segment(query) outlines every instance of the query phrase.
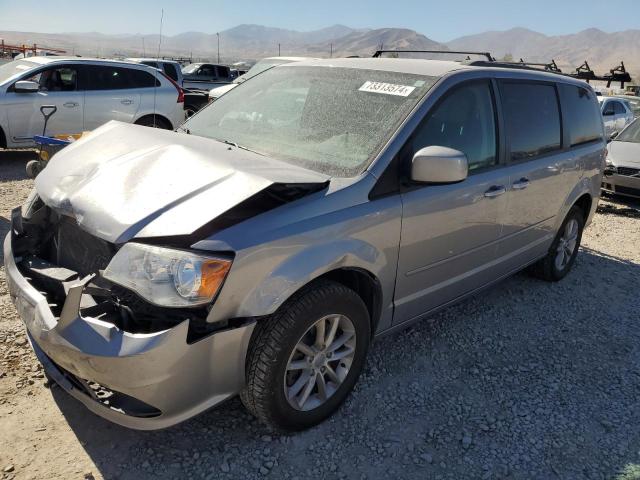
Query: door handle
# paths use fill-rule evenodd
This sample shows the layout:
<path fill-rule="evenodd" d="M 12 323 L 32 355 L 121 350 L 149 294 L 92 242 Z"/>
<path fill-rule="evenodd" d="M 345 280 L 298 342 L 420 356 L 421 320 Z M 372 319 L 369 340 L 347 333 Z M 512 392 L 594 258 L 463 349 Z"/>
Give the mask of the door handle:
<path fill-rule="evenodd" d="M 505 193 L 506 193 L 506 189 L 504 186 L 500 185 L 494 185 L 488 190 L 484 193 L 484 197 L 491 198 L 497 197 Z"/>
<path fill-rule="evenodd" d="M 133 103 L 133 100 L 129 99 L 122 99 L 120 103 L 124 105 L 129 105 Z"/>
<path fill-rule="evenodd" d="M 79 106 L 79 103 L 75 102 L 66 102 L 62 105 L 65 107 L 69 108 L 73 108 Z"/>
<path fill-rule="evenodd" d="M 512 189 L 517 190 L 521 190 L 526 188 L 529 186 L 530 182 L 527 178 L 523 177 L 512 185 Z"/>

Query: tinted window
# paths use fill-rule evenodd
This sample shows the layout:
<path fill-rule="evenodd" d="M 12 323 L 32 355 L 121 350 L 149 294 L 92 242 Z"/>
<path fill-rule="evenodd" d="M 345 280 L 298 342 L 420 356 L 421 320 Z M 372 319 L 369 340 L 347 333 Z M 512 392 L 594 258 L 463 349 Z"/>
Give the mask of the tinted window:
<path fill-rule="evenodd" d="M 168 76 L 173 80 L 177 82 L 178 80 L 178 74 L 175 65 L 169 63 L 165 63 L 164 66 L 164 70 L 167 75 Z"/>
<path fill-rule="evenodd" d="M 214 77 L 216 76 L 216 72 L 215 67 L 208 65 L 204 65 L 198 70 L 197 74 L 198 76 L 209 77 Z"/>
<path fill-rule="evenodd" d="M 561 97 L 563 104 L 563 112 L 566 124 L 570 133 L 570 142 L 571 146 L 577 145 L 592 141 L 598 140 L 602 138 L 602 122 L 598 104 L 594 94 L 589 89 L 565 84 L 560 86 Z"/>
<path fill-rule="evenodd" d="M 458 150 L 466 154 L 469 162 L 469 169 L 474 170 L 497 164 L 495 118 L 491 91 L 488 83 L 482 82 L 471 84 L 458 88 L 441 101 L 416 130 L 413 139 L 413 153 L 427 146 L 444 146 Z"/>
<path fill-rule="evenodd" d="M 149 66 L 156 68 L 158 68 L 158 63 L 156 62 L 148 61 L 144 61 L 140 63 L 144 63 L 142 64 Z"/>
<path fill-rule="evenodd" d="M 614 113 L 617 114 L 626 114 L 626 110 L 623 105 L 619 102 L 613 102 Z"/>
<path fill-rule="evenodd" d="M 231 72 L 229 67 L 221 66 L 217 66 L 217 73 L 218 77 L 225 78 L 227 78 L 231 76 Z"/>
<path fill-rule="evenodd" d="M 145 88 L 152 87 L 159 84 L 150 73 L 141 70 L 118 67 L 106 66 L 88 66 L 88 81 L 87 90 L 112 90 L 136 88 Z"/>
<path fill-rule="evenodd" d="M 129 76 L 130 88 L 147 88 L 154 87 L 154 85 L 159 86 L 160 84 L 151 73 L 140 70 L 132 69 L 128 70 Z M 157 74 L 160 75 L 160 73 Z"/>
<path fill-rule="evenodd" d="M 547 84 L 511 83 L 501 83 L 501 93 L 505 123 L 510 144 L 511 158 L 514 161 L 526 160 L 561 148 L 561 134 L 560 117 L 555 87 Z"/>
<path fill-rule="evenodd" d="M 604 106 L 603 111 L 603 115 L 607 116 L 616 114 L 615 113 L 614 104 L 616 102 L 608 101 Z"/>

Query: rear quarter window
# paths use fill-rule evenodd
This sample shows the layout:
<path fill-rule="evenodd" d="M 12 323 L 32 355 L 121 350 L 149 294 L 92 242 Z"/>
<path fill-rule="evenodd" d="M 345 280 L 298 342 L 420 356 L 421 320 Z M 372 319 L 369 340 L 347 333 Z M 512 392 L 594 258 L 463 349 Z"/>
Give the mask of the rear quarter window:
<path fill-rule="evenodd" d="M 603 139 L 603 130 L 601 114 L 596 95 L 588 88 L 564 84 L 560 84 L 559 87 L 561 97 L 564 119 L 569 133 L 570 143 L 571 147 Z"/>
<path fill-rule="evenodd" d="M 560 114 L 555 86 L 551 84 L 529 82 L 501 82 L 500 87 L 505 125 L 510 147 L 511 161 L 524 161 L 561 149 L 561 127 Z"/>
<path fill-rule="evenodd" d="M 164 64 L 164 72 L 173 80 L 177 82 L 179 80 L 178 73 L 176 68 L 173 64 L 167 63 Z"/>

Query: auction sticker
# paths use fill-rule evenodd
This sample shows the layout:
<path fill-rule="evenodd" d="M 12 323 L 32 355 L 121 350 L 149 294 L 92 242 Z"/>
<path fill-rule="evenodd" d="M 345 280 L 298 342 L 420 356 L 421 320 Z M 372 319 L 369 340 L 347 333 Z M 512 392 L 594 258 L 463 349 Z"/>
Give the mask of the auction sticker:
<path fill-rule="evenodd" d="M 359 91 L 378 93 L 399 96 L 405 97 L 409 96 L 416 87 L 394 84 L 379 82 L 370 81 L 366 81 L 359 89 Z"/>

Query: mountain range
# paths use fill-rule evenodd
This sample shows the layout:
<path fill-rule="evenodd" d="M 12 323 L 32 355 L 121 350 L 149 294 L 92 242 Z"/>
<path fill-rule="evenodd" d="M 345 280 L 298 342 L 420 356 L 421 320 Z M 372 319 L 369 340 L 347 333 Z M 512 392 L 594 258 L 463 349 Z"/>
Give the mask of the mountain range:
<path fill-rule="evenodd" d="M 461 37 L 448 42 L 439 42 L 413 30 L 400 28 L 356 29 L 340 24 L 313 31 L 303 32 L 257 25 L 240 25 L 218 33 L 187 32 L 172 36 L 161 36 L 160 56 L 190 56 L 200 59 L 217 60 L 219 37 L 221 61 L 255 60 L 266 56 L 287 55 L 301 55 L 319 57 L 356 55 L 368 56 L 381 47 L 388 49 L 469 50 L 490 52 L 496 57 L 548 63 L 553 58 L 561 68 L 568 71 L 588 60 L 592 68 L 601 74 L 616 66 L 622 59 L 630 72 L 640 74 L 640 29 L 609 33 L 593 28 L 572 34 L 551 36 L 523 28 L 515 28 L 504 31 L 492 31 Z M 33 44 L 64 49 L 70 53 L 88 56 L 156 56 L 158 52 L 159 35 L 126 34 L 112 35 L 97 33 L 72 33 L 50 34 L 30 32 L 0 31 L 0 38 L 10 44 Z"/>

